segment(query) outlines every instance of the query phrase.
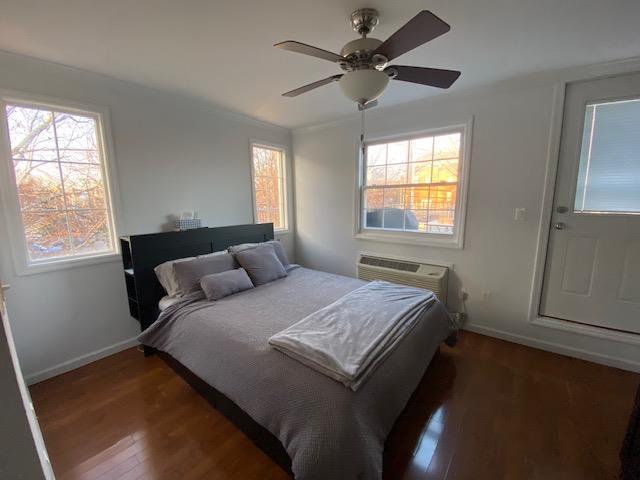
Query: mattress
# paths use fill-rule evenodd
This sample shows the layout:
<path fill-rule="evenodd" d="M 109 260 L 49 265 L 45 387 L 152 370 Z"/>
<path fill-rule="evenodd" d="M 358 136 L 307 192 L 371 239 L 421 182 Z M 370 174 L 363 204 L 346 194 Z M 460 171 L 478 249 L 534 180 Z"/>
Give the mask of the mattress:
<path fill-rule="evenodd" d="M 423 374 L 439 344 L 455 332 L 455 327 L 441 302 L 434 302 L 418 323 L 356 393 L 336 381 L 273 349 L 267 342 L 270 337 L 366 283 L 359 280 L 298 267 L 290 272 L 287 277 L 214 302 L 208 302 L 201 293 L 193 294 L 164 310 L 157 322 L 139 336 L 141 343 L 166 352 L 210 385 L 225 395 L 279 439 L 291 458 L 293 473 L 298 480 L 341 479 L 380 479 L 382 475 L 382 456 L 385 439 Z"/>

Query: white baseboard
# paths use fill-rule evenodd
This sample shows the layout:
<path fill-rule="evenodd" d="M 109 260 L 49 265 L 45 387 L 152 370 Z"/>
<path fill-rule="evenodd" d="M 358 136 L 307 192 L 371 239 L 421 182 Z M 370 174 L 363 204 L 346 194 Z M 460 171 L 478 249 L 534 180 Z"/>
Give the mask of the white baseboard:
<path fill-rule="evenodd" d="M 632 360 L 568 346 L 561 344 L 537 339 L 515 334 L 505 331 L 482 325 L 470 323 L 466 323 L 461 327 L 466 330 L 512 342 L 547 351 L 573 357 L 592 362 L 635 372 L 640 372 L 640 363 Z"/>
<path fill-rule="evenodd" d="M 27 385 L 31 385 L 70 371 L 95 361 L 139 344 L 137 337 L 133 337 L 117 343 L 72 359 L 42 370 L 25 376 L 25 381 Z"/>

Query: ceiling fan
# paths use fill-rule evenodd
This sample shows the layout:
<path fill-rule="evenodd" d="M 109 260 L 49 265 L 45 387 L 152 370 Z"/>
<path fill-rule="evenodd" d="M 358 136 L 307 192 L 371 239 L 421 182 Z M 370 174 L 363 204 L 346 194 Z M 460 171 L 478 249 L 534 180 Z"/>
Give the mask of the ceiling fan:
<path fill-rule="evenodd" d="M 287 92 L 283 96 L 294 97 L 324 85 L 338 81 L 343 92 L 348 98 L 357 103 L 360 110 L 374 106 L 386 88 L 390 79 L 398 80 L 447 89 L 460 77 L 460 71 L 421 67 L 396 65 L 387 64 L 403 54 L 448 32 L 451 26 L 426 9 L 420 12 L 385 41 L 367 37 L 379 22 L 379 15 L 377 10 L 369 8 L 355 10 L 351 15 L 351 25 L 362 37 L 346 44 L 338 54 L 295 41 L 286 41 L 273 45 L 281 49 L 312 56 L 337 63 L 345 73 L 334 75 Z"/>

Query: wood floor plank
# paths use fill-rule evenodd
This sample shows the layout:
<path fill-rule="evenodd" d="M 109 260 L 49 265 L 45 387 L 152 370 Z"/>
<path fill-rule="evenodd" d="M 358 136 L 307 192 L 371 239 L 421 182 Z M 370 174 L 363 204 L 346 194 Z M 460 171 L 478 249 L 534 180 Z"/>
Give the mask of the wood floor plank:
<path fill-rule="evenodd" d="M 618 477 L 618 454 L 640 375 L 530 348 L 464 331 L 456 348 L 441 347 L 404 412 L 400 416 L 387 441 L 385 450 L 384 479 L 418 480 L 435 479 L 605 479 Z M 283 480 L 289 476 L 156 356 L 144 357 L 135 349 L 130 349 L 31 387 L 31 392 L 57 479 L 78 480 L 259 479 Z"/>

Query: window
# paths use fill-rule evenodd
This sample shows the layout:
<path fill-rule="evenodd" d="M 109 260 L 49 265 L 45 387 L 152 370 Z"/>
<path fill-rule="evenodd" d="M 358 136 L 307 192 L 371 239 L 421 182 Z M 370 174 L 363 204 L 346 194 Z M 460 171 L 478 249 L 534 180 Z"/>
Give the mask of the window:
<path fill-rule="evenodd" d="M 8 148 L 15 209 L 18 214 L 20 227 L 27 267 L 95 257 L 116 253 L 115 230 L 108 182 L 106 172 L 104 144 L 100 114 L 54 107 L 7 101 L 2 102 L 9 142 Z"/>
<path fill-rule="evenodd" d="M 640 99 L 592 104 L 587 105 L 586 109 L 574 207 L 574 213 L 591 213 L 640 214 Z"/>
<path fill-rule="evenodd" d="M 452 243 L 461 246 L 462 201 L 461 196 L 464 172 L 464 147 L 466 126 L 408 137 L 402 137 L 384 141 L 373 141 L 366 144 L 361 170 L 359 228 L 360 237 L 376 239 L 403 239 L 410 242 L 443 244 Z"/>
<path fill-rule="evenodd" d="M 256 223 L 267 223 L 272 222 L 276 231 L 286 231 L 288 227 L 287 222 L 286 175 L 285 153 L 283 148 L 270 145 L 251 143 L 252 161 L 252 173 L 254 200 L 254 219 Z"/>

